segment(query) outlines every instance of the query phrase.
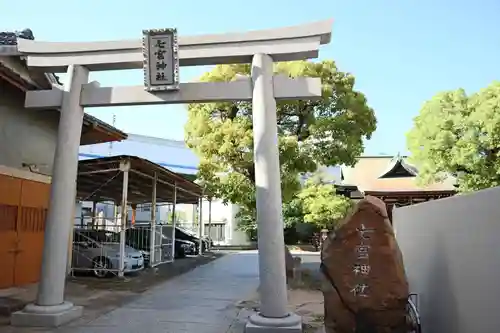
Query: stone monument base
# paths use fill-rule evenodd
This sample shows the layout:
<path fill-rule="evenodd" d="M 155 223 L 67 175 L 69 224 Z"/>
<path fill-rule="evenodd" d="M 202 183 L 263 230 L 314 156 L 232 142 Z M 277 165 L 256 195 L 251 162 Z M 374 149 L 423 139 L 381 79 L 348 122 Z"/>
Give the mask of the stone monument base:
<path fill-rule="evenodd" d="M 282 318 L 268 318 L 264 317 L 259 314 L 255 314 L 250 317 L 246 325 L 245 329 L 245 333 L 302 333 L 302 318 L 296 314 L 290 313 L 289 316 Z"/>
<path fill-rule="evenodd" d="M 22 310 L 13 313 L 10 318 L 12 326 L 37 327 L 57 327 L 76 319 L 82 316 L 83 307 L 79 306 L 75 306 L 69 302 L 65 302 L 61 304 L 53 306 L 42 306 L 34 304 L 29 304 Z"/>

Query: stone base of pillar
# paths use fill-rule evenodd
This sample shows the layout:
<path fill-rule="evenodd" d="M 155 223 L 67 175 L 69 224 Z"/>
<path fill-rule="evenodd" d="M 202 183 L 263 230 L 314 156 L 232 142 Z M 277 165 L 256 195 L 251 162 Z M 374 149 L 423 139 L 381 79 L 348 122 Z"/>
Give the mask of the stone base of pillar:
<path fill-rule="evenodd" d="M 250 317 L 245 327 L 245 333 L 303 333 L 302 324 L 302 318 L 296 314 L 290 313 L 289 316 L 282 318 L 270 318 L 264 317 L 259 314 L 255 314 Z"/>
<path fill-rule="evenodd" d="M 69 302 L 65 302 L 61 304 L 53 306 L 42 306 L 34 304 L 28 304 L 23 310 L 12 313 L 10 320 L 12 326 L 37 327 L 57 327 L 81 317 L 83 312 L 83 307 L 79 306 L 76 306 Z"/>

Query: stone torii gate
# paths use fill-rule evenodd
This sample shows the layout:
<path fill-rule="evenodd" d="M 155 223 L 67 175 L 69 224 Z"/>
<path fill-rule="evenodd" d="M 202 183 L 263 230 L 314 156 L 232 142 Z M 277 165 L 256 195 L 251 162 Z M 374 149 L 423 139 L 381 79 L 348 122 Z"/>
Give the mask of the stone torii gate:
<path fill-rule="evenodd" d="M 310 59 L 318 56 L 320 45 L 330 43 L 332 19 L 299 26 L 249 32 L 183 37 L 178 38 L 174 29 L 144 32 L 144 40 L 98 42 L 59 43 L 43 42 L 18 39 L 18 53 L 25 57 L 30 70 L 69 74 L 64 88 L 54 86 L 52 90 L 27 92 L 25 104 L 27 108 L 60 108 L 61 112 L 52 181 L 51 196 L 46 226 L 41 277 L 36 301 L 11 316 L 11 323 L 18 326 L 58 326 L 81 315 L 83 309 L 64 300 L 64 294 L 69 235 L 71 226 L 78 162 L 78 153 L 84 108 L 91 107 L 232 101 L 251 100 L 253 107 L 254 150 L 258 236 L 261 310 L 250 318 L 245 332 L 301 332 L 301 317 L 287 311 L 287 296 L 285 272 L 284 249 L 276 111 L 276 100 L 312 99 L 321 97 L 321 83 L 319 78 L 302 78 L 292 79 L 285 76 L 273 76 L 273 62 Z M 251 77 L 243 77 L 231 82 L 206 82 L 178 83 L 178 66 L 214 65 L 215 64 L 251 63 Z M 145 68 L 145 86 L 100 87 L 97 82 L 88 83 L 89 71 Z M 165 73 L 151 62 L 153 42 L 169 46 L 166 51 L 171 69 Z"/>

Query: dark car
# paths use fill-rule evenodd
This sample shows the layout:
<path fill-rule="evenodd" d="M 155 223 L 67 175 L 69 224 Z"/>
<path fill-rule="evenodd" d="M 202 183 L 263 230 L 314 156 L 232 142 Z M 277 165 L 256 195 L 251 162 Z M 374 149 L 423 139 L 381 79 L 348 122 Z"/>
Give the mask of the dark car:
<path fill-rule="evenodd" d="M 126 244 L 141 251 L 144 257 L 145 264 L 149 266 L 150 260 L 151 240 L 151 231 L 150 227 L 141 225 L 126 230 Z M 160 248 L 164 258 L 171 256 L 171 247 L 172 241 L 170 235 L 156 231 L 155 246 L 161 244 Z M 177 259 L 184 258 L 191 250 L 194 245 L 193 243 L 182 239 L 175 239 L 175 258 Z"/>
<path fill-rule="evenodd" d="M 194 243 L 193 253 L 185 253 L 188 254 L 198 254 L 199 252 L 199 237 L 187 230 L 177 227 L 176 226 L 175 238 L 178 239 L 191 242 Z M 204 253 L 209 247 L 209 243 L 208 239 L 202 238 L 202 249 Z M 172 226 L 163 226 L 163 230 L 164 234 L 172 235 Z"/>

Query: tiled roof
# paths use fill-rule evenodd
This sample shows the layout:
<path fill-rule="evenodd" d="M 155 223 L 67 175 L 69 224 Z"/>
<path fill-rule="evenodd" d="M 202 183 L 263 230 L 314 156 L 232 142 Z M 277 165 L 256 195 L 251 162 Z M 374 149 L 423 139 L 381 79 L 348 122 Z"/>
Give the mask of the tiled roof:
<path fill-rule="evenodd" d="M 409 176 L 414 177 L 418 175 L 418 169 L 413 166 L 405 162 L 404 158 L 402 156 L 398 155 L 391 159 L 391 160 L 386 169 L 379 177 L 380 178 L 396 178 L 392 175 L 400 169 Z"/>
<path fill-rule="evenodd" d="M 394 162 L 394 156 L 384 156 L 382 157 L 360 157 L 357 163 L 354 167 L 343 167 L 342 172 L 344 176 L 344 184 L 356 185 L 362 191 L 440 191 L 455 190 L 454 183 L 456 182 L 451 177 L 440 183 L 436 183 L 423 187 L 418 185 L 416 181 L 416 177 L 385 178 L 380 178 Z M 410 166 L 403 156 L 402 161 L 408 166 L 416 170 L 415 166 Z"/>
<path fill-rule="evenodd" d="M 13 47 L 17 45 L 17 39 L 20 38 L 31 40 L 35 39 L 34 35 L 31 29 L 25 29 L 21 31 L 9 32 L 0 32 L 0 46 Z M 32 77 L 28 80 L 23 75 L 22 70 L 21 72 L 15 68 L 12 67 L 13 61 L 13 57 L 9 57 L 12 59 L 0 59 L 0 65 L 7 67 L 15 74 L 21 77 L 26 81 L 31 81 Z M 43 78 L 47 83 L 42 85 L 46 88 L 49 87 L 53 84 L 61 84 L 58 77 L 52 73 L 46 73 Z M 19 59 L 16 59 L 18 63 L 21 62 L 24 68 L 24 62 Z"/>
<path fill-rule="evenodd" d="M 34 36 L 32 31 L 29 29 L 25 29 L 21 31 L 11 32 L 0 32 L 0 45 L 10 45 L 12 46 L 17 45 L 17 38 L 21 38 L 30 40 L 34 40 Z"/>

